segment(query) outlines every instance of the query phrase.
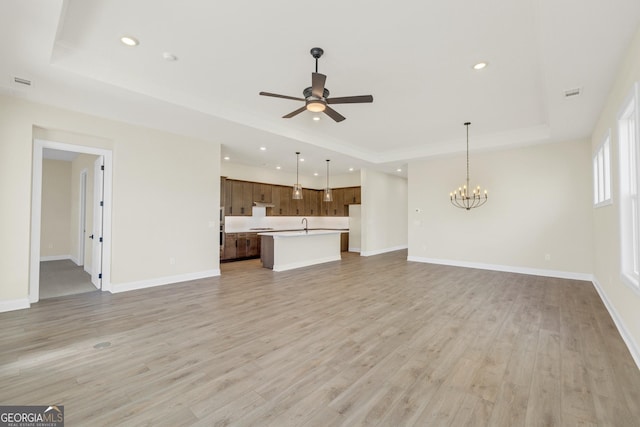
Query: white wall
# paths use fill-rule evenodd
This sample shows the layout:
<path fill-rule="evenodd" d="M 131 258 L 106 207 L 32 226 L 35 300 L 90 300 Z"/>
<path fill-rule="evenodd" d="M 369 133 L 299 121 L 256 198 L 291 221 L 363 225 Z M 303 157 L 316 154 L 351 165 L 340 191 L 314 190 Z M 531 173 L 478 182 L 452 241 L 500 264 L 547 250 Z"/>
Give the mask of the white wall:
<path fill-rule="evenodd" d="M 640 368 L 640 295 L 625 285 L 621 279 L 621 249 L 619 215 L 619 151 L 617 121 L 617 115 L 630 91 L 634 82 L 640 81 L 640 29 L 639 29 L 619 70 L 618 75 L 592 135 L 591 152 L 600 144 L 607 130 L 611 129 L 611 142 L 612 192 L 613 204 L 593 209 L 594 217 L 595 253 L 594 274 L 596 283 L 616 323 L 633 354 L 637 364 Z"/>
<path fill-rule="evenodd" d="M 478 185 L 489 190 L 489 201 L 483 206 L 469 211 L 454 207 L 450 202 L 449 193 L 463 184 L 466 178 L 466 155 L 409 162 L 409 256 L 410 260 L 458 265 L 466 265 L 555 276 L 589 278 L 592 271 L 593 256 L 590 149 L 588 141 L 573 141 L 563 143 L 539 145 L 492 152 L 470 153 L 470 183 L 473 188 Z"/>
<path fill-rule="evenodd" d="M 288 186 L 293 186 L 296 181 L 296 174 L 271 169 L 254 167 L 225 161 L 223 161 L 221 167 L 221 175 L 231 179 L 241 180 L 264 183 Z M 337 188 L 360 186 L 360 174 L 356 172 L 350 174 L 334 175 L 330 174 L 330 187 Z M 299 178 L 300 183 L 303 187 L 317 190 L 322 189 L 326 186 L 326 175 L 316 177 L 307 175 L 301 171 Z"/>
<path fill-rule="evenodd" d="M 367 256 L 407 248 L 407 180 L 401 177 L 394 176 L 368 169 L 361 170 L 361 255 Z"/>
<path fill-rule="evenodd" d="M 361 205 L 349 205 L 349 220 L 348 224 L 349 228 L 349 252 L 361 252 Z"/>
<path fill-rule="evenodd" d="M 42 198 L 41 221 L 41 236 L 40 241 L 41 251 L 40 256 L 41 260 L 61 259 L 70 258 L 72 254 L 71 236 L 71 162 L 59 160 L 43 159 L 42 168 Z"/>
<path fill-rule="evenodd" d="M 219 248 L 218 237 L 220 144 L 212 141 L 204 141 L 33 103 L 12 97 L 0 96 L 0 205 L 12 207 L 3 211 L 0 223 L 0 311 L 16 308 L 28 300 L 29 274 L 32 155 L 34 136 L 65 142 L 113 150 L 113 184 L 111 277 L 114 290 L 123 290 L 219 274 Z"/>

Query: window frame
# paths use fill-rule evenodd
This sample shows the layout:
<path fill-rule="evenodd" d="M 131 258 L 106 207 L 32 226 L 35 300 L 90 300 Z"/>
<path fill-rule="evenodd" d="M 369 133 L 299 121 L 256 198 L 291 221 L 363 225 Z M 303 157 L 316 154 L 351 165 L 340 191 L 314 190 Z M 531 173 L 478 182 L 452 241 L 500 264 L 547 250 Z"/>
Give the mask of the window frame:
<path fill-rule="evenodd" d="M 640 196 L 639 192 L 640 186 L 640 103 L 638 82 L 636 82 L 625 100 L 617 118 L 618 130 L 618 159 L 620 183 L 619 211 L 621 276 L 624 283 L 640 295 Z"/>
<path fill-rule="evenodd" d="M 593 202 L 595 208 L 611 205 L 613 204 L 611 185 L 611 130 L 608 129 L 593 156 L 593 180 L 594 198 Z"/>

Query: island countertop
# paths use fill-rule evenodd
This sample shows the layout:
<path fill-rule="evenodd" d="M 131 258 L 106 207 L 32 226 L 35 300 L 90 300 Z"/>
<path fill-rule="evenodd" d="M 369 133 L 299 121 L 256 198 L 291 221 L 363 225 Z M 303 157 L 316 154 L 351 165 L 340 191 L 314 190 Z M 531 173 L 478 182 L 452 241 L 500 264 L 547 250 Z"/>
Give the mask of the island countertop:
<path fill-rule="evenodd" d="M 266 232 L 261 232 L 257 234 L 260 236 L 271 236 L 275 238 L 288 237 L 300 237 L 314 235 L 335 234 L 339 234 L 344 232 L 348 232 L 348 230 L 340 230 L 318 229 L 311 229 L 307 231 L 303 230 L 272 231 Z"/>

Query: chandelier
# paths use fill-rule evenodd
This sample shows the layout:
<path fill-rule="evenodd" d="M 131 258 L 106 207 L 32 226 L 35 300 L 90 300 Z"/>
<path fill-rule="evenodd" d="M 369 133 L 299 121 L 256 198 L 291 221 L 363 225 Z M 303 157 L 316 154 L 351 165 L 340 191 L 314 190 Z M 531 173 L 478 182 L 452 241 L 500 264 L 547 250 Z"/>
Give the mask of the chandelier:
<path fill-rule="evenodd" d="M 466 153 L 467 157 L 466 158 L 466 184 L 450 193 L 450 201 L 454 206 L 468 210 L 482 206 L 488 199 L 487 189 L 485 190 L 483 195 L 480 185 L 473 189 L 472 190 L 469 184 L 470 181 L 469 176 L 469 128 L 470 122 L 463 123 L 466 127 L 467 140 Z"/>

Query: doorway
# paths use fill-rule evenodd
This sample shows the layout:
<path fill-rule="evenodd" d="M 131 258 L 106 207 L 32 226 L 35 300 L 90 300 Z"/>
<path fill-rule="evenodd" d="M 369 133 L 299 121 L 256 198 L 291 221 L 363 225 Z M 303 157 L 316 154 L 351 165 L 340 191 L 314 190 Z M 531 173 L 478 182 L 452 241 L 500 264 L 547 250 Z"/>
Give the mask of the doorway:
<path fill-rule="evenodd" d="M 30 269 L 29 296 L 30 303 L 34 303 L 41 299 L 41 273 L 46 280 L 52 272 L 62 277 L 63 287 L 68 287 L 78 280 L 86 282 L 86 277 L 90 278 L 89 289 L 110 290 L 111 183 L 112 171 L 112 154 L 110 150 L 43 140 L 34 139 L 33 162 Z M 43 234 L 42 224 L 43 218 L 43 167 L 44 151 L 50 149 L 62 152 L 92 155 L 95 160 L 91 166 L 94 171 L 94 179 L 93 194 L 88 194 L 90 190 L 87 184 L 87 172 L 86 168 L 81 171 L 79 176 L 77 200 L 84 199 L 87 203 L 78 202 L 72 210 L 77 216 L 75 230 L 77 238 L 72 240 L 72 247 L 68 256 L 43 258 L 49 247 L 41 247 Z M 41 259 L 57 262 L 45 266 L 50 268 L 41 269 Z M 70 291 L 62 289 L 63 294 Z M 92 224 L 88 225 L 93 217 Z M 86 237 L 93 238 L 88 241 Z"/>

